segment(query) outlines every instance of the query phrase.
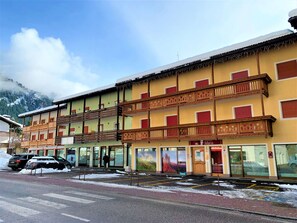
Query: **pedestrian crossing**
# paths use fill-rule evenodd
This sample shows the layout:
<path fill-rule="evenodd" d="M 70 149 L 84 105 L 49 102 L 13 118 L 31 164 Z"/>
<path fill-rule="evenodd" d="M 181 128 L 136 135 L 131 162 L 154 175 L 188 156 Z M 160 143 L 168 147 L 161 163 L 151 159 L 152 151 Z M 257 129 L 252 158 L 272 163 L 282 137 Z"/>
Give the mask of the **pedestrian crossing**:
<path fill-rule="evenodd" d="M 102 195 L 72 190 L 68 191 L 64 191 L 60 193 L 45 193 L 40 195 L 23 197 L 16 199 L 18 202 L 11 201 L 10 199 L 0 195 L 0 212 L 3 211 L 12 213 L 22 217 L 33 217 L 43 212 L 40 207 L 51 208 L 58 210 L 62 209 L 69 208 L 76 203 L 77 204 L 86 204 L 84 205 L 92 204 L 100 200 L 106 201 L 113 200 L 114 198 Z M 61 216 L 67 216 L 65 217 L 73 216 L 66 213 L 61 213 Z M 1 215 L 0 222 L 1 223 L 6 221 Z M 32 206 L 36 206 L 36 209 L 31 208 Z"/>

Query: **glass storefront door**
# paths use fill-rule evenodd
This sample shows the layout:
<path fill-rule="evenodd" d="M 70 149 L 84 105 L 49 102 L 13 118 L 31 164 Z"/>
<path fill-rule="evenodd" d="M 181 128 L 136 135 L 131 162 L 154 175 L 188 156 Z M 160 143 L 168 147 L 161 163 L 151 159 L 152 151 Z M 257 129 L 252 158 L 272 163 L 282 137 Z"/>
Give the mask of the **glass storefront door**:
<path fill-rule="evenodd" d="M 79 166 L 89 166 L 90 160 L 90 148 L 88 147 L 80 147 L 79 150 Z"/>
<path fill-rule="evenodd" d="M 108 151 L 106 146 L 101 146 L 100 151 L 100 164 L 99 162 L 100 167 L 104 167 L 104 163 L 103 158 L 105 154 L 108 155 Z"/>
<path fill-rule="evenodd" d="M 76 164 L 76 149 L 74 148 L 67 148 L 67 153 L 66 158 L 72 165 L 73 166 L 77 165 Z"/>
<path fill-rule="evenodd" d="M 123 148 L 121 147 L 110 147 L 109 150 L 110 163 L 109 166 L 112 167 L 123 167 L 124 163 L 124 161 L 123 163 L 124 157 Z"/>
<path fill-rule="evenodd" d="M 274 145 L 275 152 L 275 156 L 277 168 L 277 171 L 278 177 L 283 178 L 283 177 L 296 179 L 297 177 L 297 144 L 281 144 L 277 145 Z"/>
<path fill-rule="evenodd" d="M 93 150 L 93 165 L 94 167 L 98 167 L 99 161 L 99 147 L 94 147 Z"/>
<path fill-rule="evenodd" d="M 241 148 L 229 148 L 229 152 L 230 168 L 230 172 L 231 176 L 243 176 L 243 167 L 242 156 L 242 152 Z"/>

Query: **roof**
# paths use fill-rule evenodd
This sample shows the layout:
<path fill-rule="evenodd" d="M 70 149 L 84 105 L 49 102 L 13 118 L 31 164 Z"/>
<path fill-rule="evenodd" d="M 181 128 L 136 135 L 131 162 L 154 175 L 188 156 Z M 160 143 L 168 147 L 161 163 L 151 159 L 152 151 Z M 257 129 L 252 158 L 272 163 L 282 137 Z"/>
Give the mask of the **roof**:
<path fill-rule="evenodd" d="M 34 115 L 43 113 L 57 110 L 59 108 L 57 107 L 62 108 L 66 107 L 66 104 L 64 104 L 59 106 L 58 105 L 54 105 L 39 109 L 31 111 L 24 113 L 18 115 L 19 118 L 22 118 Z"/>
<path fill-rule="evenodd" d="M 22 127 L 23 125 L 12 120 L 8 118 L 1 115 L 0 116 L 0 120 L 4 121 L 5 122 L 14 127 Z"/>
<path fill-rule="evenodd" d="M 84 96 L 88 96 L 97 95 L 95 94 L 111 91 L 116 89 L 115 84 L 110 84 L 112 85 L 102 86 L 104 87 L 95 88 L 95 89 L 82 92 L 68 96 L 57 99 L 56 99 L 52 102 L 55 104 L 65 103 L 71 100 L 86 97 Z"/>
<path fill-rule="evenodd" d="M 192 57 L 173 63 L 163 66 L 159 67 L 143 72 L 122 78 L 121 78 L 116 81 L 117 85 L 125 83 L 131 81 L 133 81 L 144 78 L 151 75 L 155 75 L 165 71 L 171 70 L 173 69 L 185 67 L 195 62 L 201 62 L 209 60 L 215 57 L 222 56 L 229 53 L 240 50 L 244 50 L 249 47 L 272 40 L 289 35 L 294 33 L 292 30 L 286 29 L 261 36 L 242 42 L 225 47 L 205 53 Z"/>

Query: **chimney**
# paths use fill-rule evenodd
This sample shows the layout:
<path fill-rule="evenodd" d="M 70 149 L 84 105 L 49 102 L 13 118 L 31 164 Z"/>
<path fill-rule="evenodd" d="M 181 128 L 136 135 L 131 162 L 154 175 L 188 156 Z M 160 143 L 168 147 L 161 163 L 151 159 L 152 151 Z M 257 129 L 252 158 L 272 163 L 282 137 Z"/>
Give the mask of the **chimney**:
<path fill-rule="evenodd" d="M 293 28 L 297 30 L 297 8 L 289 12 L 289 18 L 288 22 L 290 23 Z"/>

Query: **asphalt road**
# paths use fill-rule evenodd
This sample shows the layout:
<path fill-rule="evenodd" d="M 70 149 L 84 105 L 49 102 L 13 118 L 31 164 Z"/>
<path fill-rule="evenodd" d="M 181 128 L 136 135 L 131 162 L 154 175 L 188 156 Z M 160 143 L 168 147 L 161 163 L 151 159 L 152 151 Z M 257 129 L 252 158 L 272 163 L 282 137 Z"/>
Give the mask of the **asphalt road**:
<path fill-rule="evenodd" d="M 148 222 L 168 222 L 172 223 L 177 222 L 240 222 L 259 222 L 263 223 L 268 222 L 289 222 L 283 220 L 239 212 L 212 208 L 195 205 L 171 202 L 161 200 L 114 193 L 109 195 L 107 191 L 100 190 L 100 191 L 89 190 L 77 187 L 72 187 L 60 185 L 59 186 L 50 184 L 46 185 L 44 183 L 23 181 L 1 178 L 0 183 L 0 222 L 5 222 L 9 223 L 13 222 L 30 223 L 40 222 L 44 223 L 67 222 L 65 223 L 88 222 L 115 222 L 128 223 L 139 222 L 143 223 Z"/>

